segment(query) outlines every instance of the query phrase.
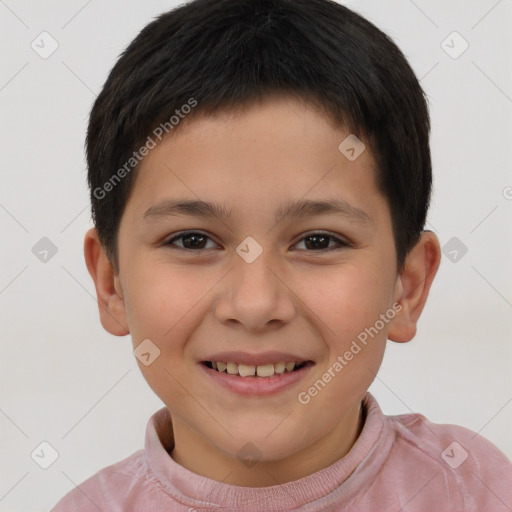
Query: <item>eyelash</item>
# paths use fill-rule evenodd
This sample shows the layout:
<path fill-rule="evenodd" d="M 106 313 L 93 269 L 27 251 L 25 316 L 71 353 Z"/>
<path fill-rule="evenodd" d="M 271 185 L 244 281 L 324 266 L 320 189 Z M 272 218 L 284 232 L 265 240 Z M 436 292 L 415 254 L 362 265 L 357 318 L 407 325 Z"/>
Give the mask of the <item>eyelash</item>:
<path fill-rule="evenodd" d="M 348 242 L 325 232 L 311 232 L 302 237 L 295 245 L 310 237 L 323 236 L 335 241 L 338 243 L 338 247 L 321 249 L 306 250 L 306 252 L 329 252 L 333 250 L 337 250 L 353 246 Z M 187 232 L 182 232 L 163 243 L 164 246 L 173 246 L 175 241 L 193 235 L 203 236 L 210 240 L 212 239 L 204 233 L 197 231 L 185 231 Z M 172 247 L 173 248 L 190 252 L 201 252 L 208 249 L 203 248 L 197 249 L 193 249 L 176 246 Z"/>

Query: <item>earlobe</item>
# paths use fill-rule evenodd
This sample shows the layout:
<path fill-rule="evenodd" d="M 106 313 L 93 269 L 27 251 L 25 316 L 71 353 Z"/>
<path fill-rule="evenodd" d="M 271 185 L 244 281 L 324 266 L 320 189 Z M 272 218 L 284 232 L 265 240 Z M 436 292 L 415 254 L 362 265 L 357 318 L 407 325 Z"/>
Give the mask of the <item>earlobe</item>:
<path fill-rule="evenodd" d="M 98 234 L 96 228 L 91 228 L 86 233 L 84 241 L 84 256 L 88 270 L 94 282 L 96 290 L 97 300 L 102 326 L 110 333 L 117 336 L 123 336 L 129 334 L 129 330 L 126 315 L 126 310 L 121 286 L 119 281 L 119 277 L 114 275 L 114 270 L 103 249 L 99 240 Z"/>
<path fill-rule="evenodd" d="M 401 312 L 391 321 L 388 332 L 388 339 L 397 342 L 408 342 L 416 335 L 416 326 L 429 294 L 430 288 L 439 267 L 441 258 L 441 248 L 437 237 L 432 231 L 423 231 L 418 242 L 410 252 L 407 257 L 404 269 L 399 276 L 395 292 L 396 296 L 400 295 L 397 301 L 402 307 Z"/>

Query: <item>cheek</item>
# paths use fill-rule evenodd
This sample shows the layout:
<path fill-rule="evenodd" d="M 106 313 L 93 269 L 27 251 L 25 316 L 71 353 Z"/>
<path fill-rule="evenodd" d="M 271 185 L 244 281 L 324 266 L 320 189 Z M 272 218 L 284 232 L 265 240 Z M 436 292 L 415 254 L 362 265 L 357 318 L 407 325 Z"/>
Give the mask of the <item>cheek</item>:
<path fill-rule="evenodd" d="M 152 269 L 131 274 L 129 307 L 127 312 L 130 319 L 131 334 L 134 349 L 145 340 L 149 339 L 157 348 L 153 349 L 158 356 L 147 366 L 142 359 L 137 361 L 144 378 L 153 391 L 179 415 L 182 411 L 181 405 L 190 400 L 190 396 L 181 384 L 186 382 L 188 369 L 184 362 L 186 344 L 197 324 L 200 316 L 205 314 L 201 300 L 208 289 L 204 280 L 200 283 L 187 278 L 187 274 L 175 268 L 171 271 L 170 266 L 144 265 L 142 269 Z"/>
<path fill-rule="evenodd" d="M 145 339 L 149 339 L 157 346 L 160 353 L 158 360 L 160 365 L 176 371 L 183 356 L 184 346 L 186 342 L 197 323 L 199 314 L 205 314 L 201 309 L 202 304 L 201 300 L 208 289 L 207 283 L 189 279 L 185 272 L 160 265 L 141 265 L 142 271 L 130 273 L 128 300 L 125 301 L 134 349 Z M 149 368 L 143 368 L 146 377 Z"/>
<path fill-rule="evenodd" d="M 368 265 L 358 264 L 348 264 L 334 268 L 326 267 L 314 275 L 309 275 L 304 285 L 304 290 L 310 290 L 305 301 L 321 321 L 326 340 L 330 340 L 331 348 L 337 351 L 341 350 L 367 328 L 372 327 L 382 314 L 390 307 L 389 300 L 391 284 L 385 273 Z"/>
<path fill-rule="evenodd" d="M 389 280 L 381 273 L 366 267 L 357 267 L 353 265 L 337 272 L 330 272 L 330 277 L 323 293 L 316 293 L 313 297 L 317 305 L 311 304 L 311 309 L 318 312 L 322 322 L 316 322 L 317 326 L 321 326 L 322 334 L 326 347 L 325 356 L 320 362 L 318 369 L 303 389 L 302 401 L 303 413 L 314 410 L 315 422 L 308 426 L 303 432 L 305 436 L 317 436 L 328 431 L 331 426 L 340 422 L 350 406 L 362 397 L 374 379 L 381 364 L 386 344 L 388 324 L 380 318 L 389 308 Z"/>

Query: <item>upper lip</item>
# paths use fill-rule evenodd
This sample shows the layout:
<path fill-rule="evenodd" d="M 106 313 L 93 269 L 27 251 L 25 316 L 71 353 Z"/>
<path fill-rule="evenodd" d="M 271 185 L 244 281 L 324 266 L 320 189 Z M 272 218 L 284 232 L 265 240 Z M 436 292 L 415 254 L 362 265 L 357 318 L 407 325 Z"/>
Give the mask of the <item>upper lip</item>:
<path fill-rule="evenodd" d="M 221 352 L 210 355 L 200 361 L 223 362 L 231 362 L 241 364 L 258 366 L 280 362 L 291 362 L 302 363 L 310 360 L 294 354 L 276 351 L 271 351 L 256 353 L 233 351 Z"/>

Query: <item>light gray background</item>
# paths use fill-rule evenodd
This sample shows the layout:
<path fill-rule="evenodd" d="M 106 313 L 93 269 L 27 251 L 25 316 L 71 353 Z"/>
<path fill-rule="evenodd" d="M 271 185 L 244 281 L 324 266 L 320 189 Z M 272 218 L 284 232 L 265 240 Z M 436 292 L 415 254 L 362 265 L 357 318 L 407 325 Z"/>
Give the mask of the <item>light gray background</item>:
<path fill-rule="evenodd" d="M 145 426 L 150 415 L 163 405 L 144 381 L 133 357 L 130 337 L 117 338 L 105 332 L 100 324 L 94 288 L 83 259 L 83 235 L 91 225 L 83 145 L 90 107 L 120 52 L 154 16 L 178 4 L 172 1 L 38 1 L 0 0 L 1 74 L 0 78 L 1 148 L 0 220 L 2 233 L 0 277 L 1 350 L 0 426 L 1 430 L 0 511 L 42 511 L 50 509 L 65 493 L 100 469 L 122 459 L 143 447 Z M 371 0 L 345 2 L 389 34 L 405 52 L 429 97 L 432 117 L 432 150 L 436 185 L 428 223 L 444 245 L 455 236 L 469 249 L 455 264 L 444 255 L 414 342 L 399 345 L 390 342 L 380 373 L 371 388 L 386 414 L 421 412 L 434 422 L 459 424 L 481 433 L 511 457 L 512 393 L 511 373 L 512 243 L 511 235 L 512 191 L 512 93 L 511 52 L 512 0 L 445 1 Z M 39 468 L 30 455 L 42 441 L 48 441 L 60 455 L 48 469 Z M 60 47 L 44 60 L 30 46 L 42 31 L 48 31 Z M 455 30 L 470 44 L 468 50 L 454 60 L 440 45 Z M 59 251 L 44 264 L 32 253 L 32 248 L 44 236 L 54 243 Z M 460 39 L 448 44 L 460 50 Z"/>

